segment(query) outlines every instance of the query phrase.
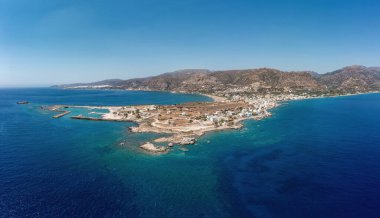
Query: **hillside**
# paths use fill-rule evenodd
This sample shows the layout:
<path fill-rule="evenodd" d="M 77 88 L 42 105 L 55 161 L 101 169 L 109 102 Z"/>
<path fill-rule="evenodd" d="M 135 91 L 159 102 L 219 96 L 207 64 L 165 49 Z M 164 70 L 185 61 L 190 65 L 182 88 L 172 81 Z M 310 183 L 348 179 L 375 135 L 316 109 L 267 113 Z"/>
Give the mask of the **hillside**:
<path fill-rule="evenodd" d="M 325 85 L 330 89 L 344 90 L 349 91 L 357 91 L 380 90 L 380 68 L 369 68 L 362 66 L 349 66 L 351 67 L 346 67 L 330 73 L 325 74 L 319 78 L 319 82 Z"/>
<path fill-rule="evenodd" d="M 276 93 L 286 93 L 331 94 L 340 94 L 361 92 L 376 91 L 380 91 L 380 68 L 359 66 L 350 66 L 325 74 L 318 74 L 310 71 L 290 72 L 267 68 L 240 70 L 216 71 L 212 71 L 201 69 L 182 70 L 163 74 L 157 76 L 125 80 L 108 80 L 92 83 L 85 84 L 81 83 L 77 84 L 64 85 L 58 86 L 65 88 L 80 88 L 84 87 L 91 88 L 98 88 L 102 86 L 106 88 L 145 90 L 155 90 L 185 92 L 193 92 L 213 94 L 228 96 L 237 93 L 271 94 Z"/>

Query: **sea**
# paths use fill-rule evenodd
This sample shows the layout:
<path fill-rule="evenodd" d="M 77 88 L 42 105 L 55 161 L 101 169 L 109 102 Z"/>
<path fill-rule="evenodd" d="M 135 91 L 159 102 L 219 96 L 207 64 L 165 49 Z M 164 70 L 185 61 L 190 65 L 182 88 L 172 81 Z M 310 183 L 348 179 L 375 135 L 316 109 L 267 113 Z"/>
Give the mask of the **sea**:
<path fill-rule="evenodd" d="M 207 97 L 198 95 L 155 92 L 111 90 L 70 90 L 50 88 L 0 88 L 0 217 L 243 217 L 380 217 L 380 94 L 367 94 L 343 97 L 312 99 L 286 102 L 271 111 L 274 116 L 258 121 L 246 120 L 243 128 L 209 133 L 199 138 L 196 144 L 183 147 L 175 147 L 169 154 L 153 155 L 140 150 L 139 145 L 158 135 L 151 133 L 130 133 L 127 128 L 136 124 L 128 122 L 101 122 L 70 119 L 70 114 L 58 119 L 53 119 L 53 112 L 40 109 L 45 105 L 63 104 L 68 105 L 111 105 L 174 104 L 196 101 L 213 101 Z M 20 105 L 15 102 L 28 100 L 30 104 Z"/>

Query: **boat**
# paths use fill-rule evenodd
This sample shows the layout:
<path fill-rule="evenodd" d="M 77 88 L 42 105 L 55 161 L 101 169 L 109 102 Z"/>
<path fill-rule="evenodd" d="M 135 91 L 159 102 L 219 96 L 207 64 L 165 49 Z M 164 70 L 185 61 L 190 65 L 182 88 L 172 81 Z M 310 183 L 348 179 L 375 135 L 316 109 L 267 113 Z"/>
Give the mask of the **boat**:
<path fill-rule="evenodd" d="M 29 102 L 27 101 L 18 101 L 17 104 L 29 104 Z"/>

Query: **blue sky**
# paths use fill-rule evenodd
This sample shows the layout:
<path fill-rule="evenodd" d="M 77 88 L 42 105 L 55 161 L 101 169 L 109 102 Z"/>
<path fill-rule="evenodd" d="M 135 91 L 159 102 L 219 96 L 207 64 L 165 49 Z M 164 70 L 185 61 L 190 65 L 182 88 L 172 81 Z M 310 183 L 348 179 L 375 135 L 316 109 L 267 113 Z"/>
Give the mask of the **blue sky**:
<path fill-rule="evenodd" d="M 295 0 L 291 1 L 281 0 L 126 0 L 103 0 L 0 0 L 0 85 L 44 85 L 64 83 L 96 81 L 102 79 L 143 77 L 184 68 L 205 68 L 213 70 L 271 67 L 286 70 L 311 70 L 323 73 L 348 65 L 359 64 L 370 66 L 380 66 L 380 1 L 372 0 Z"/>

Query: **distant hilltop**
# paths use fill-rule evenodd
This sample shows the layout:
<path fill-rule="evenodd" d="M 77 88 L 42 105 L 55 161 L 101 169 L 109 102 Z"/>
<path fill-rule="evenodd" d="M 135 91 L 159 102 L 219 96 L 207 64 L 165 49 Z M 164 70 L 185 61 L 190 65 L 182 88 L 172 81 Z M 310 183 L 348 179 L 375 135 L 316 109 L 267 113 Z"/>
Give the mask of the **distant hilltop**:
<path fill-rule="evenodd" d="M 212 71 L 204 69 L 196 69 L 180 70 L 151 77 L 123 80 L 117 79 L 107 80 L 91 83 L 83 83 L 60 85 L 54 87 L 69 88 L 95 88 L 118 89 L 141 90 L 169 91 L 195 93 L 211 94 L 228 97 L 237 94 L 277 94 L 287 93 L 300 94 L 304 93 L 316 95 L 331 95 L 380 91 L 380 67 L 367 67 L 358 65 L 350 66 L 325 74 L 320 74 L 309 71 L 284 71 L 268 68 L 238 70 Z"/>

